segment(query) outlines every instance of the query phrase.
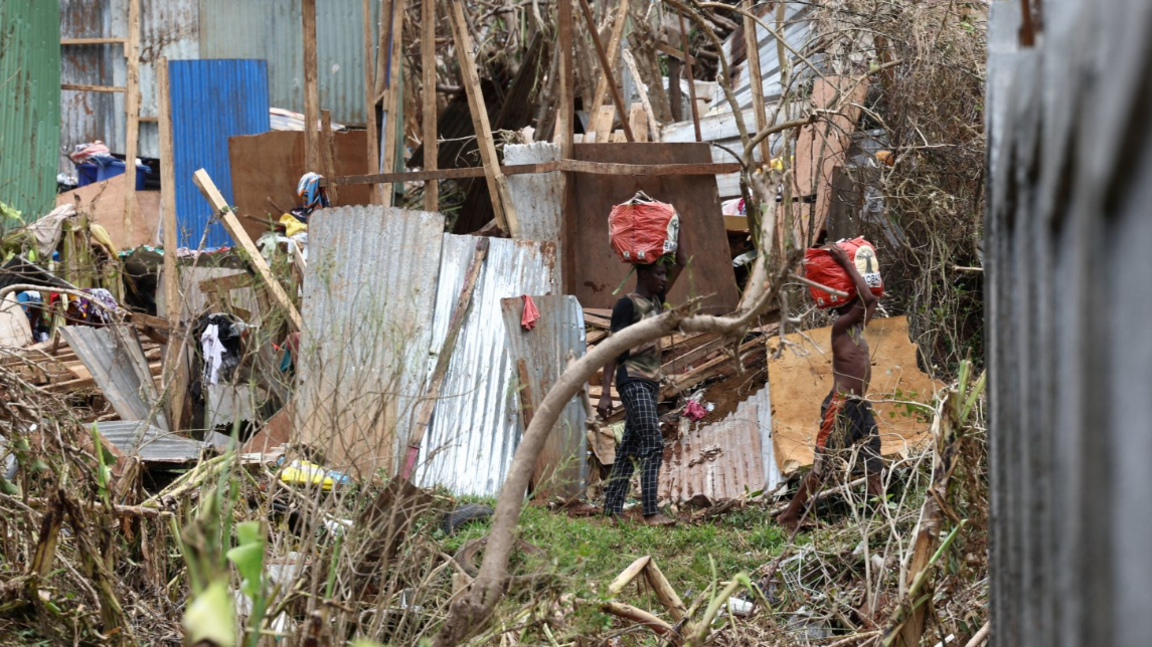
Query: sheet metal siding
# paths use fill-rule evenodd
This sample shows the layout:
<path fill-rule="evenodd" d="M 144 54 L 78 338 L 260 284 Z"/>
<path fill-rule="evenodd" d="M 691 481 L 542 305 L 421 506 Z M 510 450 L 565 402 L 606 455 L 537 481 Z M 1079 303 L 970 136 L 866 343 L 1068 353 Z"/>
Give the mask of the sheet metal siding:
<path fill-rule="evenodd" d="M 138 455 L 145 462 L 189 463 L 197 460 L 205 443 L 176 435 L 140 421 L 117 421 L 94 422 L 91 427 L 97 429 L 101 436 L 113 445 L 126 456 Z M 139 443 L 133 443 L 138 436 Z"/>
<path fill-rule="evenodd" d="M 159 399 L 142 349 L 132 327 L 124 325 L 99 328 L 84 326 L 64 326 L 60 328 L 63 337 L 86 367 L 118 413 L 123 417 L 138 420 L 155 421 L 156 425 L 165 431 L 169 428 L 162 411 L 152 412 L 152 406 Z"/>
<path fill-rule="evenodd" d="M 407 445 L 409 420 L 424 386 L 441 258 L 444 218 L 441 214 L 375 206 L 354 206 L 320 210 L 313 215 L 310 226 L 310 258 L 304 283 L 302 353 L 298 372 L 301 382 L 297 397 L 297 430 L 307 439 L 333 447 L 339 439 L 355 439 L 362 430 L 356 429 L 359 413 L 376 405 L 371 394 L 396 393 L 396 435 L 393 429 L 374 429 L 381 434 L 339 449 L 345 454 L 390 453 L 390 444 Z"/>
<path fill-rule="evenodd" d="M 562 231 L 563 181 L 562 174 L 556 171 L 547 173 L 512 175 L 507 178 L 509 190 L 521 227 L 521 238 L 528 240 L 559 241 Z M 504 147 L 504 165 L 520 165 L 560 161 L 560 151 L 558 146 L 549 142 L 538 142 L 530 144 L 509 144 Z"/>
<path fill-rule="evenodd" d="M 229 136 L 257 134 L 270 130 L 267 65 L 263 60 L 195 60 L 191 61 L 169 61 L 173 130 L 173 147 L 179 244 L 191 248 L 198 247 L 206 226 L 209 234 L 205 243 L 208 247 L 232 245 L 232 240 L 220 222 L 209 223 L 215 214 L 192 180 L 193 173 L 200 168 L 206 169 L 227 202 L 233 204 L 232 182 L 228 145 Z"/>
<path fill-rule="evenodd" d="M 203 58 L 249 58 L 266 59 L 269 63 L 269 93 L 272 106 L 303 113 L 303 44 L 301 2 L 297 1 L 273 0 L 200 0 L 200 51 Z M 317 49 L 320 102 L 322 108 L 331 110 L 333 120 L 352 126 L 365 126 L 363 16 L 361 0 L 326 0 L 317 3 Z M 380 2 L 372 2 L 374 44 Z"/>
<path fill-rule="evenodd" d="M 532 296 L 541 317 L 531 331 L 525 331 L 521 325 L 523 298 L 504 299 L 502 303 L 504 326 L 509 342 L 510 358 L 517 374 L 515 393 L 516 407 L 523 409 L 526 393 L 532 394 L 528 406 L 535 409 L 566 368 L 570 357 L 577 359 L 586 353 L 586 335 L 583 311 L 576 297 L 571 295 Z M 536 467 L 543 481 L 537 484 L 534 492 L 547 496 L 575 497 L 582 492 L 587 479 L 586 409 L 582 397 L 576 396 L 568 402 L 550 433 Z M 526 385 L 521 383 L 518 364 L 524 362 L 528 380 Z M 521 437 L 525 429 L 522 414 L 516 417 Z"/>
<path fill-rule="evenodd" d="M 986 110 L 989 170 L 984 242 L 987 303 L 991 509 L 990 559 L 992 644 L 997 647 L 1143 646 L 1152 634 L 1152 557 L 1146 547 L 1152 531 L 1152 470 L 1147 469 L 1152 442 L 1147 421 L 1152 350 L 1147 323 L 1152 316 L 1147 277 L 1152 275 L 1152 222 L 1147 213 L 1152 194 L 1152 126 L 1147 118 L 1148 71 L 1152 66 L 1152 5 L 1104 0 L 1092 3 L 1057 0 L 1044 3 L 1044 25 L 1034 47 L 1020 47 L 1020 3 L 991 4 Z"/>
<path fill-rule="evenodd" d="M 807 52 L 815 35 L 812 28 L 812 4 L 805 2 L 788 2 L 786 11 L 784 39 L 790 50 L 786 50 L 786 55 L 800 78 L 813 74 L 804 62 L 796 58 L 792 51 L 800 52 L 815 65 L 819 65 L 819 55 L 809 56 Z M 756 25 L 761 72 L 761 78 L 766 107 L 770 110 L 781 95 L 781 78 L 776 39 L 764 26 Z M 731 85 L 738 104 L 743 109 L 751 108 L 752 98 L 747 60 L 745 56 L 732 64 L 736 71 L 736 77 Z M 713 101 L 707 114 L 731 113 L 731 107 L 723 93 L 719 93 L 717 100 Z M 731 54 L 735 44 L 735 38 L 742 39 L 737 49 L 744 50 L 742 28 L 727 39 L 722 48 L 725 56 L 732 62 Z M 775 14 L 773 9 L 760 18 L 775 29 Z"/>
<path fill-rule="evenodd" d="M 142 117 L 158 116 L 154 64 L 163 55 L 174 61 L 199 59 L 199 0 L 141 0 L 140 17 L 139 73 Z M 61 148 L 68 151 L 78 144 L 100 139 L 116 153 L 126 153 L 126 126 L 124 96 L 119 94 L 62 91 Z M 112 0 L 97 2 L 90 0 L 60 0 L 61 37 L 127 37 L 127 0 Z M 62 82 L 126 86 L 127 66 L 121 45 L 62 46 Z M 137 156 L 159 158 L 158 124 L 144 120 L 140 125 Z M 72 164 L 61 156 L 59 163 L 61 171 L 73 173 Z"/>
<path fill-rule="evenodd" d="M 473 296 L 471 310 L 458 338 L 435 412 L 433 424 L 422 444 L 417 476 L 421 485 L 442 485 L 459 494 L 495 495 L 501 487 L 520 437 L 513 390 L 514 372 L 502 319 L 500 300 L 525 294 L 548 294 L 554 292 L 555 244 L 493 238 Z M 475 250 L 475 237 L 445 234 L 433 326 L 432 363 L 444 342 L 451 313 Z"/>
<path fill-rule="evenodd" d="M 0 201 L 22 212 L 25 220 L 30 221 L 48 213 L 54 207 L 60 111 L 60 25 L 58 7 L 54 2 L 0 1 Z M 6 226 L 0 222 L 0 231 Z"/>
<path fill-rule="evenodd" d="M 774 458 L 771 437 L 771 404 L 769 388 L 766 383 L 762 389 L 740 404 L 734 412 L 717 422 L 696 424 L 665 450 L 665 460 L 660 479 L 660 499 L 669 503 L 683 504 L 701 496 L 713 504 L 737 498 L 748 492 L 774 489 L 782 479 Z"/>

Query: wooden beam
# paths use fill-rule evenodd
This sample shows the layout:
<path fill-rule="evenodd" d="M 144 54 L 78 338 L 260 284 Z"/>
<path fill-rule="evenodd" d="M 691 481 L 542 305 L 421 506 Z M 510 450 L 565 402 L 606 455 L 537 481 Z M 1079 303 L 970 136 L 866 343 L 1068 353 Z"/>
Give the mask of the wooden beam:
<path fill-rule="evenodd" d="M 468 102 L 496 221 L 502 229 L 515 239 L 520 236 L 520 227 L 508 189 L 506 179 L 500 168 L 485 104 L 476 70 L 472 44 L 464 17 L 462 0 L 451 0 L 450 16 L 458 62 L 467 92 Z"/>
<path fill-rule="evenodd" d="M 375 84 L 375 65 L 374 46 L 372 28 L 372 6 L 373 0 L 363 0 L 364 74 L 364 93 L 367 135 L 367 146 L 366 155 L 368 163 L 366 169 L 379 171 L 379 144 L 376 119 Z M 374 193 L 375 202 L 379 201 L 379 186 Z"/>
<path fill-rule="evenodd" d="M 180 324 L 182 317 L 182 301 L 179 294 L 178 271 L 176 263 L 176 251 L 178 247 L 178 225 L 176 215 L 176 185 L 173 150 L 173 136 L 168 61 L 166 57 L 161 57 L 156 67 L 156 81 L 160 146 L 161 203 L 164 254 L 163 263 L 164 282 L 163 287 L 168 320 L 169 340 L 165 350 L 163 386 L 168 398 L 168 419 L 173 430 L 180 430 L 188 378 L 186 373 Z"/>
<path fill-rule="evenodd" d="M 557 0 L 558 49 L 556 55 L 559 61 L 559 88 L 557 128 L 556 138 L 560 147 L 561 158 L 571 160 L 574 142 L 574 112 L 573 81 L 574 77 L 573 58 L 572 11 L 571 0 Z"/>
<path fill-rule="evenodd" d="M 391 32 L 391 47 L 389 58 L 387 85 L 385 100 L 385 112 L 382 159 L 382 171 L 391 172 L 395 170 L 396 162 L 397 140 L 403 137 L 404 127 L 400 118 L 402 98 L 402 70 L 403 62 L 402 51 L 404 15 L 406 8 L 406 0 L 394 0 L 393 4 Z M 395 191 L 393 186 L 385 185 L 381 203 L 387 206 L 392 206 Z"/>
<path fill-rule="evenodd" d="M 305 172 L 316 172 L 320 165 L 319 134 L 317 128 L 319 118 L 320 106 L 318 83 L 317 38 L 316 15 L 316 0 L 301 0 L 302 14 L 304 65 L 304 117 L 305 147 Z"/>
<path fill-rule="evenodd" d="M 628 0 L 621 0 L 617 9 L 617 14 L 610 37 L 607 52 L 609 67 L 614 70 L 619 60 L 620 45 L 628 18 Z M 605 75 L 601 75 L 597 82 L 590 107 L 595 108 L 601 106 L 608 88 L 608 79 Z M 595 131 L 597 124 L 589 123 L 589 131 Z M 591 119 L 596 120 L 600 117 L 593 111 Z M 627 118 L 622 111 L 621 116 L 622 121 Z"/>
<path fill-rule="evenodd" d="M 435 0 L 422 0 L 421 26 L 422 30 L 421 43 L 422 92 L 423 101 L 422 108 L 422 139 L 424 159 L 424 169 L 434 171 L 438 168 L 438 138 L 436 82 L 436 65 L 437 61 L 435 53 L 436 13 Z M 435 212 L 439 209 L 438 194 L 439 186 L 437 180 L 428 180 L 424 187 L 424 211 Z"/>
<path fill-rule="evenodd" d="M 193 174 L 193 180 L 205 198 L 217 213 L 226 229 L 237 244 L 248 256 L 249 263 L 256 269 L 279 306 L 284 309 L 291 327 L 295 330 L 300 330 L 302 326 L 301 317 L 288 295 L 281 286 L 268 265 L 205 170 L 200 168 Z"/>
<path fill-rule="evenodd" d="M 123 86 L 107 86 L 83 84 L 61 83 L 61 90 L 68 91 L 107 93 L 127 93 L 127 88 Z"/>
<path fill-rule="evenodd" d="M 629 49 L 624 49 L 622 55 L 625 63 L 628 67 L 636 86 L 637 92 L 649 121 L 650 137 L 658 141 L 660 132 L 659 125 L 653 110 L 648 93 L 648 89 L 646 85 L 643 81 L 632 53 Z"/>
<path fill-rule="evenodd" d="M 702 137 L 699 112 L 697 102 L 693 68 L 694 62 L 689 53 L 689 34 L 683 13 L 678 12 L 683 48 L 683 58 L 686 71 L 687 79 L 689 83 L 689 93 L 695 136 L 697 142 L 702 142 Z"/>
<path fill-rule="evenodd" d="M 331 177 L 335 175 L 334 146 L 332 128 L 331 115 L 329 110 L 321 110 L 320 148 L 321 158 L 321 172 L 324 177 Z M 327 189 L 328 197 L 332 204 L 336 204 L 338 194 L 336 185 L 329 185 Z"/>
<path fill-rule="evenodd" d="M 93 38 L 62 38 L 59 43 L 64 46 L 99 45 L 112 44 L 126 44 L 128 39 L 116 37 L 95 37 Z"/>
<path fill-rule="evenodd" d="M 602 77 L 607 80 L 617 112 L 621 116 L 622 126 L 628 142 L 634 142 L 635 140 L 632 130 L 625 117 L 626 113 L 626 108 L 620 87 L 616 84 L 612 68 L 612 63 L 608 58 L 600 38 L 592 12 L 587 0 L 579 0 L 580 5 L 602 69 Z M 599 112 L 599 105 L 593 104 L 590 109 L 595 112 Z M 604 130 L 611 131 L 611 122 Z"/>
<path fill-rule="evenodd" d="M 126 126 L 125 171 L 123 225 L 125 231 L 132 231 L 137 207 L 135 178 L 136 174 L 135 160 L 138 152 L 139 118 L 140 106 L 139 69 L 140 0 L 129 0 L 128 19 L 128 36 L 124 49 L 127 68 L 127 81 L 125 102 Z"/>
<path fill-rule="evenodd" d="M 641 165 L 570 160 L 498 167 L 503 176 L 547 173 L 558 171 L 603 175 L 622 175 L 654 177 L 692 175 L 719 175 L 740 172 L 740 163 L 720 163 Z M 384 174 L 343 176 L 322 180 L 321 185 L 349 185 L 474 178 L 485 176 L 485 167 L 466 167 L 462 168 Z"/>
<path fill-rule="evenodd" d="M 767 118 L 765 112 L 765 105 L 757 33 L 757 23 L 751 16 L 753 9 L 753 4 L 751 0 L 745 0 L 744 7 L 747 13 L 743 13 L 743 20 L 746 54 L 748 65 L 750 87 L 752 95 L 752 104 L 757 132 L 762 131 L 766 126 Z M 765 137 L 759 145 L 761 152 L 763 164 L 768 164 L 771 159 L 771 152 L 769 138 Z"/>

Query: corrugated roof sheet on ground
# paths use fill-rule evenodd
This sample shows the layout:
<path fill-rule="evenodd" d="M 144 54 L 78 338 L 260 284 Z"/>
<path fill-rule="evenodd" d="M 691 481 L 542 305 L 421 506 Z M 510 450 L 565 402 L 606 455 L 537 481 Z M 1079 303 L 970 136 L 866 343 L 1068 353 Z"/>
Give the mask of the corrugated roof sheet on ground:
<path fill-rule="evenodd" d="M 440 214 L 374 206 L 354 206 L 317 210 L 310 223 L 310 253 L 301 312 L 304 321 L 299 372 L 301 382 L 296 401 L 296 429 L 303 439 L 323 445 L 334 458 L 327 466 L 343 470 L 356 461 L 368 469 L 384 467 L 391 471 L 393 449 L 407 444 L 407 421 L 423 391 L 441 258 L 444 218 Z"/>
<path fill-rule="evenodd" d="M 532 296 L 540 315 L 532 330 L 524 330 L 521 323 L 524 308 L 523 299 L 514 297 L 502 300 L 504 327 L 508 338 L 510 358 L 516 373 L 516 401 L 519 408 L 525 407 L 525 399 L 530 395 L 527 406 L 536 408 L 567 367 L 569 356 L 577 360 L 586 352 L 586 336 L 583 311 L 576 297 L 571 295 Z M 566 404 L 559 419 L 551 431 L 537 463 L 532 491 L 547 497 L 558 495 L 566 498 L 580 495 L 587 478 L 586 410 L 582 397 L 578 394 Z M 528 383 L 521 384 L 518 362 L 523 362 Z M 524 431 L 523 416 L 517 415 L 521 437 Z"/>
<path fill-rule="evenodd" d="M 442 485 L 459 494 L 492 495 L 499 491 L 520 438 L 513 389 L 515 369 L 508 353 L 508 340 L 503 326 L 500 299 L 528 294 L 547 294 L 555 291 L 553 271 L 556 259 L 555 244 L 493 238 L 473 296 L 471 310 L 458 338 L 429 433 L 425 436 L 416 473 L 421 485 Z M 475 237 L 445 234 L 433 329 L 432 364 L 445 338 L 451 314 L 475 250 Z"/>
<path fill-rule="evenodd" d="M 735 411 L 720 421 L 708 424 L 698 424 L 666 448 L 659 488 L 660 501 L 680 504 L 702 498 L 713 504 L 741 497 L 747 492 L 776 488 L 782 478 L 772 454 L 771 429 L 771 405 L 769 387 L 765 386 L 739 405 Z"/>
<path fill-rule="evenodd" d="M 205 443 L 189 438 L 181 437 L 140 421 L 118 421 L 93 422 L 92 427 L 98 430 L 101 436 L 127 456 L 138 455 L 145 463 L 189 463 L 197 460 Z M 140 438 L 139 443 L 134 446 L 133 442 L 136 437 Z"/>
<path fill-rule="evenodd" d="M 264 60 L 220 60 L 169 61 L 173 130 L 173 150 L 176 184 L 176 203 L 179 245 L 197 249 L 207 226 L 206 246 L 211 247 L 234 244 L 221 223 L 213 222 L 216 214 L 191 180 L 194 172 L 202 168 L 206 170 L 228 203 L 233 204 L 232 182 L 228 143 L 229 136 L 264 133 L 270 129 L 267 65 Z"/>

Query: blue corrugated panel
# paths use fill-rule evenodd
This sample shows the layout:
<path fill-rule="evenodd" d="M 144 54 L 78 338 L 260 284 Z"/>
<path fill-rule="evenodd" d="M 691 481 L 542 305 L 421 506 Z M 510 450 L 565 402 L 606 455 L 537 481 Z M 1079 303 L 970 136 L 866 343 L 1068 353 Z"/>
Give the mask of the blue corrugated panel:
<path fill-rule="evenodd" d="M 229 204 L 234 201 L 228 147 L 228 137 L 263 133 L 270 130 L 267 63 L 262 60 L 227 59 L 217 60 L 169 61 L 173 130 L 173 149 L 176 184 L 176 210 L 180 246 L 197 248 L 207 225 L 208 231 L 205 245 L 209 247 L 232 245 L 231 239 L 220 223 L 209 224 L 213 211 L 192 181 L 193 172 L 202 168 L 206 170 Z"/>

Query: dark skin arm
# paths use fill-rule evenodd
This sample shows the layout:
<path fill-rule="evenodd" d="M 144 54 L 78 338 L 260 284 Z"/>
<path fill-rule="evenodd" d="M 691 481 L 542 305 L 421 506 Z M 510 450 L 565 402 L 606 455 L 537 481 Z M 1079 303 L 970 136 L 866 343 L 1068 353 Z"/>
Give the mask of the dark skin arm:
<path fill-rule="evenodd" d="M 847 272 L 855 287 L 859 301 L 848 313 L 837 318 L 833 325 L 833 333 L 842 332 L 863 321 L 865 325 L 870 321 L 878 304 L 878 300 L 860 274 L 854 264 L 850 262 L 844 249 L 833 243 L 825 248 L 836 262 Z"/>
<path fill-rule="evenodd" d="M 833 355 L 834 391 L 850 395 L 863 396 L 867 390 L 871 366 L 867 343 L 862 334 L 864 327 L 874 314 L 878 301 L 843 249 L 833 244 L 826 249 L 848 274 L 856 287 L 858 298 L 833 324 L 831 338 Z"/>
<path fill-rule="evenodd" d="M 602 419 L 607 420 L 612 410 L 611 389 L 616 370 L 616 363 L 615 359 L 611 359 L 605 365 L 603 371 L 602 387 L 603 391 L 596 408 L 599 415 Z"/>

